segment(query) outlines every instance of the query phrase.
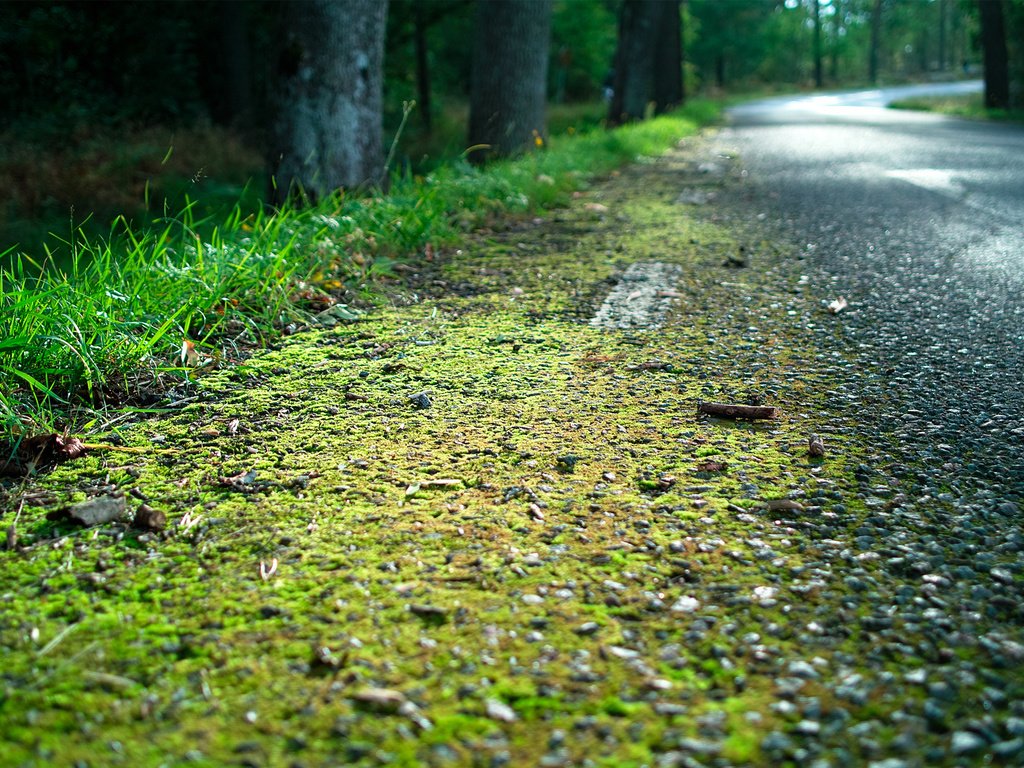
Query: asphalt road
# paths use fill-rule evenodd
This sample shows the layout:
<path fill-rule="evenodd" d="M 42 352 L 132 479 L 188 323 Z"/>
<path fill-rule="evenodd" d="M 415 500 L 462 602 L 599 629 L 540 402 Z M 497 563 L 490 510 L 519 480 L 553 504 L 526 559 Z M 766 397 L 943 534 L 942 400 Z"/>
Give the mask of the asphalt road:
<path fill-rule="evenodd" d="M 979 88 L 977 83 L 813 95 L 760 101 L 732 109 L 729 127 L 720 135 L 720 150 L 738 153 L 742 183 L 725 192 L 720 203 L 767 221 L 800 249 L 809 284 L 824 302 L 842 294 L 851 304 L 836 324 L 840 338 L 825 339 L 856 359 L 856 369 L 836 382 L 836 402 L 860 413 L 863 428 L 892 437 L 897 472 L 930 467 L 930 490 L 949 489 L 958 497 L 1019 501 L 1024 492 L 1024 156 L 1024 128 L 888 109 L 885 103 L 914 92 Z"/>

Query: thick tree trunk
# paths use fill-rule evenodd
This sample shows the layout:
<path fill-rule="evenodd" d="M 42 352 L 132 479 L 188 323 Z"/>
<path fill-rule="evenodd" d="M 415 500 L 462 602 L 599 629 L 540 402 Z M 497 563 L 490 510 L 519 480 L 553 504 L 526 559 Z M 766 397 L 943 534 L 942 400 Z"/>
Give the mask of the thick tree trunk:
<path fill-rule="evenodd" d="M 1009 72 L 1003 9 L 1003 0 L 978 0 L 981 25 L 981 41 L 984 59 L 985 107 L 992 109 L 1004 109 L 1009 107 Z"/>
<path fill-rule="evenodd" d="M 513 154 L 528 148 L 545 133 L 545 111 L 552 0 L 488 0 L 477 5 L 475 45 L 472 66 L 469 141 L 471 146 L 485 145 L 487 149 L 473 152 L 470 159 L 479 163 L 492 156 Z"/>
<path fill-rule="evenodd" d="M 654 60 L 653 87 L 653 97 L 656 114 L 662 114 L 682 104 L 684 100 L 684 90 L 682 69 L 681 6 L 680 0 L 664 0 L 660 3 L 661 19 L 658 28 Z"/>
<path fill-rule="evenodd" d="M 276 83 L 272 97 L 275 112 L 271 142 L 270 169 L 274 178 L 270 198 L 275 204 L 295 195 L 315 201 L 340 189 L 383 183 L 384 177 L 382 143 L 382 96 L 383 48 L 387 0 L 292 0 L 282 6 L 282 40 L 276 68 Z"/>
<path fill-rule="evenodd" d="M 609 124 L 616 125 L 632 120 L 643 119 L 649 102 L 653 101 L 653 90 L 655 55 L 662 12 L 658 0 L 624 0 L 620 13 L 618 46 L 616 55 L 615 84 L 609 111 Z"/>
<path fill-rule="evenodd" d="M 250 124 L 254 113 L 252 66 L 250 57 L 248 6 L 240 3 L 220 2 L 222 38 L 222 56 L 224 84 L 224 101 L 222 106 L 223 112 L 220 116 L 221 121 L 230 123 L 244 129 Z"/>

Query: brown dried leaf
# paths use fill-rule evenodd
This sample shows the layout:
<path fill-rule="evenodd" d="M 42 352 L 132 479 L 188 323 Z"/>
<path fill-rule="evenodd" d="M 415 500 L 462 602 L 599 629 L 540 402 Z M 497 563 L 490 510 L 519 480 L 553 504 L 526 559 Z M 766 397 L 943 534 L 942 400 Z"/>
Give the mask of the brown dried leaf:
<path fill-rule="evenodd" d="M 728 467 L 728 463 L 717 461 L 708 460 L 697 463 L 697 470 L 703 472 L 719 472 L 723 471 Z"/>

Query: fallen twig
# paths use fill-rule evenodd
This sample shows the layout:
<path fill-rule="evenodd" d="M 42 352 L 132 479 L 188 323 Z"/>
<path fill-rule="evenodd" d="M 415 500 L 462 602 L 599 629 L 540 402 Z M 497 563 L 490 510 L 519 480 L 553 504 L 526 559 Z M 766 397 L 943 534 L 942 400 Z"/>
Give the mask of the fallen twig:
<path fill-rule="evenodd" d="M 776 408 L 768 406 L 757 406 L 700 402 L 697 407 L 698 413 L 721 417 L 737 419 L 771 419 L 776 417 Z"/>

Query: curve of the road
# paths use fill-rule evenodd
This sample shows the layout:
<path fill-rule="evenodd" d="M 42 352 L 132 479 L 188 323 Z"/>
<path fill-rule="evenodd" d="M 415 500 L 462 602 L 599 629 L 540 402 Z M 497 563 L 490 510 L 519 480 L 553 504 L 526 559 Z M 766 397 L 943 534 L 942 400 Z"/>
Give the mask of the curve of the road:
<path fill-rule="evenodd" d="M 920 93 L 979 89 L 978 82 L 770 99 L 733 108 L 729 125 L 718 137 L 718 151 L 739 156 L 744 179 L 718 200 L 742 216 L 758 215 L 801 248 L 809 281 L 824 303 L 841 294 L 851 303 L 838 324 L 841 344 L 858 362 L 846 380 L 836 381 L 836 405 L 862 414 L 864 428 L 887 436 L 893 466 L 912 475 L 927 467 L 917 492 L 945 493 L 990 509 L 1024 497 L 1024 126 L 984 123 L 885 108 L 891 100 Z"/>

